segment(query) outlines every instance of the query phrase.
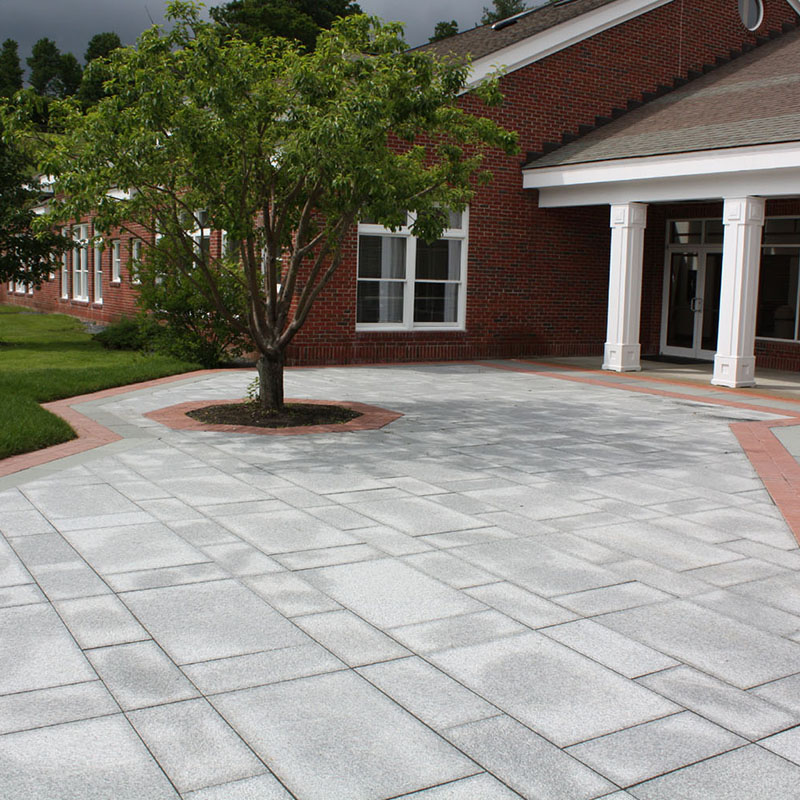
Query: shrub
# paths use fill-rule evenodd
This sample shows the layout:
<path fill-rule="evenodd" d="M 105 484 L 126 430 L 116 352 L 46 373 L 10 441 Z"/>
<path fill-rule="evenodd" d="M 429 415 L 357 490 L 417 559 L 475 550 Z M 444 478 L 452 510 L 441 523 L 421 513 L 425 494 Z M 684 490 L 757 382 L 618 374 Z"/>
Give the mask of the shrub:
<path fill-rule="evenodd" d="M 110 324 L 103 330 L 93 335 L 93 339 L 101 344 L 105 348 L 111 350 L 143 350 L 148 348 L 147 335 L 141 320 L 133 318 L 124 318 Z"/>

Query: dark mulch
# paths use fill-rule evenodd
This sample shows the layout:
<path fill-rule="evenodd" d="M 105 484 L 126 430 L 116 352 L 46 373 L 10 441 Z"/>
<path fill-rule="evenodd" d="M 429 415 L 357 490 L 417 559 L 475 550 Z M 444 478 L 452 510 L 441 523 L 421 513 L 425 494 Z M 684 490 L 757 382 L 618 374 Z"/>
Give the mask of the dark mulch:
<path fill-rule="evenodd" d="M 267 412 L 254 403 L 244 402 L 233 404 L 213 405 L 187 412 L 188 416 L 210 424 L 223 424 L 275 428 L 281 428 L 345 423 L 362 415 L 358 411 L 334 405 L 323 405 L 296 403 L 286 404 L 282 412 L 276 413 Z"/>

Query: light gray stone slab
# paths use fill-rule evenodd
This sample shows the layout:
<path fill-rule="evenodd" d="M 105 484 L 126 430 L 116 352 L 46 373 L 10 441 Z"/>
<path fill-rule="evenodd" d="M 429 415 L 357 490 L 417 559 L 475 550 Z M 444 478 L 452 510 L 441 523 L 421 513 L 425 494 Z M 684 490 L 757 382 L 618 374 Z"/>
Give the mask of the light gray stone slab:
<path fill-rule="evenodd" d="M 15 511 L 3 510 L 0 514 L 0 531 L 8 537 L 13 537 L 56 532 L 48 520 L 39 512 L 31 507 L 26 510 Z"/>
<path fill-rule="evenodd" d="M 290 617 L 328 611 L 334 611 L 341 607 L 338 603 L 312 586 L 305 578 L 289 573 L 274 573 L 245 579 L 245 583 L 257 594 L 285 616 Z"/>
<path fill-rule="evenodd" d="M 296 486 L 289 486 L 285 488 L 274 488 L 269 490 L 270 494 L 284 503 L 297 509 L 303 510 L 325 505 L 329 505 L 330 501 L 328 497 Z"/>
<path fill-rule="evenodd" d="M 352 532 L 353 536 L 371 545 L 386 554 L 393 556 L 399 556 L 429 551 L 433 549 L 432 545 L 427 542 L 429 536 L 414 537 L 385 526 L 374 526 L 369 528 L 362 528 Z M 475 529 L 483 531 L 490 529 Z M 445 535 L 455 535 L 453 534 L 441 534 Z"/>
<path fill-rule="evenodd" d="M 265 652 L 219 659 L 183 666 L 182 670 L 205 695 L 216 694 L 346 669 L 346 665 L 316 642 L 280 648 Z"/>
<path fill-rule="evenodd" d="M 738 539 L 726 543 L 725 547 L 730 550 L 739 554 L 763 560 L 796 571 L 800 570 L 800 551 L 791 551 L 746 539 Z"/>
<path fill-rule="evenodd" d="M 138 512 L 140 508 L 110 485 L 101 484 L 82 486 L 66 486 L 56 482 L 48 481 L 46 487 L 25 489 L 27 496 L 49 520 L 59 520 L 86 517 L 89 509 L 94 516 Z"/>
<path fill-rule="evenodd" d="M 760 630 L 771 632 L 784 636 L 800 629 L 800 616 L 779 609 L 748 596 L 729 590 L 719 590 L 706 594 L 696 595 L 692 599 L 695 603 L 752 626 Z"/>
<path fill-rule="evenodd" d="M 227 579 L 231 576 L 216 563 L 206 562 L 181 566 L 132 571 L 128 572 L 112 573 L 106 577 L 108 584 L 117 592 L 125 592 L 143 589 L 157 588 Z"/>
<path fill-rule="evenodd" d="M 190 477 L 179 477 L 163 478 L 158 481 L 158 485 L 166 490 L 175 497 L 190 505 L 206 505 L 214 503 L 228 503 L 245 501 L 269 499 L 263 492 L 250 485 L 228 475 L 221 471 L 213 469 L 208 469 L 202 474 L 195 474 Z"/>
<path fill-rule="evenodd" d="M 257 500 L 241 502 L 233 502 L 217 503 L 210 505 L 198 505 L 194 507 L 204 515 L 216 519 L 229 517 L 234 515 L 243 514 L 263 513 L 273 511 L 283 511 L 291 509 L 287 504 L 275 499 Z"/>
<path fill-rule="evenodd" d="M 500 510 L 510 512 L 534 520 L 548 520 L 590 513 L 593 509 L 582 502 L 577 502 L 569 496 L 570 492 L 566 489 L 560 490 L 555 483 L 546 487 L 518 486 L 499 489 L 490 489 L 464 492 L 466 496 L 495 507 Z"/>
<path fill-rule="evenodd" d="M 293 618 L 296 625 L 351 667 L 359 666 L 403 657 L 409 654 L 405 648 L 388 636 L 347 610 L 340 610 Z"/>
<path fill-rule="evenodd" d="M 567 752 L 620 786 L 627 787 L 656 776 L 744 745 L 746 740 L 690 712 L 684 712 L 637 726 L 567 748 Z"/>
<path fill-rule="evenodd" d="M 559 596 L 555 599 L 558 603 L 584 616 L 589 616 L 617 611 L 672 599 L 671 595 L 636 581 L 632 581 L 612 586 Z"/>
<path fill-rule="evenodd" d="M 484 603 L 495 608 L 510 617 L 532 628 L 536 628 L 565 622 L 578 618 L 576 614 L 559 605 L 508 582 L 499 582 L 492 584 L 468 589 L 467 594 Z"/>
<path fill-rule="evenodd" d="M 283 570 L 282 566 L 277 562 L 250 545 L 243 542 L 226 542 L 226 543 L 204 546 L 203 551 L 214 560 L 214 562 L 233 575 L 242 576 L 279 572 Z"/>
<path fill-rule="evenodd" d="M 0 696 L 0 735 L 12 732 L 27 730 L 62 723 L 119 713 L 119 708 L 101 681 L 94 680 L 87 682 Z"/>
<path fill-rule="evenodd" d="M 73 563 L 38 567 L 31 569 L 39 586 L 49 599 L 54 602 L 58 600 L 107 594 L 111 592 L 108 586 L 88 565 L 81 561 Z"/>
<path fill-rule="evenodd" d="M 268 555 L 352 544 L 357 542 L 351 535 L 324 523 L 304 511 L 294 509 L 287 511 L 237 515 L 219 520 L 224 526 Z"/>
<path fill-rule="evenodd" d="M 108 514 L 94 514 L 77 517 L 68 517 L 54 521 L 58 530 L 64 533 L 71 531 L 79 531 L 87 529 L 118 528 L 134 525 L 142 525 L 154 522 L 154 516 L 146 511 L 140 509 L 136 511 Z M 164 502 L 162 501 L 150 501 L 154 502 Z"/>
<path fill-rule="evenodd" d="M 682 666 L 640 678 L 638 682 L 686 708 L 739 735 L 755 740 L 790 727 L 800 721 L 800 714 L 793 715 L 770 703 L 766 702 L 753 693 L 758 690 L 746 692 L 689 667 Z"/>
<path fill-rule="evenodd" d="M 792 614 L 800 616 L 800 574 L 791 572 L 745 584 L 735 586 L 730 590 Z"/>
<path fill-rule="evenodd" d="M 405 556 L 402 561 L 455 588 L 465 588 L 495 582 L 496 577 L 465 561 L 449 553 L 436 551 Z"/>
<path fill-rule="evenodd" d="M 309 800 L 329 800 L 334 797 L 355 800 L 378 800 L 418 790 L 479 772 L 477 766 L 355 673 L 341 672 L 296 680 L 213 697 L 212 702 L 294 795 Z"/>
<path fill-rule="evenodd" d="M 84 563 L 80 556 L 58 532 L 51 534 L 40 534 L 17 538 L 13 539 L 13 547 L 17 555 L 27 568 L 33 572 L 39 567 Z"/>
<path fill-rule="evenodd" d="M 350 507 L 359 513 L 376 521 L 381 524 L 390 526 L 413 536 L 484 527 L 486 522 L 480 518 L 449 509 L 422 497 L 411 497 L 401 499 L 388 500 L 376 502 L 354 504 Z"/>
<path fill-rule="evenodd" d="M 86 649 L 149 639 L 149 635 L 141 626 L 120 600 L 115 595 L 102 595 L 94 597 L 55 601 L 54 607 L 82 649 Z"/>
<path fill-rule="evenodd" d="M 620 583 L 617 575 L 605 568 L 547 547 L 539 537 L 522 541 L 507 540 L 459 548 L 454 552 L 459 556 L 501 577 L 546 597 Z"/>
<path fill-rule="evenodd" d="M 331 494 L 339 492 L 355 492 L 384 489 L 387 485 L 384 481 L 375 479 L 365 472 L 353 470 L 294 470 L 290 469 L 281 472 L 281 477 L 317 494 Z"/>
<path fill-rule="evenodd" d="M 679 665 L 677 661 L 659 652 L 590 620 L 579 620 L 541 630 L 543 634 L 589 657 L 630 679 Z"/>
<path fill-rule="evenodd" d="M 182 793 L 209 786 L 255 776 L 267 772 L 264 765 L 205 699 L 195 699 L 129 712 L 127 717 L 175 786 Z"/>
<path fill-rule="evenodd" d="M 0 587 L 8 587 L 32 583 L 32 577 L 10 546 L 1 536 L 0 539 Z"/>
<path fill-rule="evenodd" d="M 0 492 L 0 511 L 7 512 L 24 511 L 34 509 L 29 500 L 17 488 L 13 488 Z"/>
<path fill-rule="evenodd" d="M 403 800 L 477 800 L 519 800 L 520 795 L 510 789 L 492 776 L 484 773 L 455 781 L 419 792 L 403 795 Z"/>
<path fill-rule="evenodd" d="M 439 731 L 449 727 L 487 718 L 498 714 L 499 710 L 436 668 L 416 657 L 410 657 L 358 668 L 360 674 L 416 717 Z"/>
<path fill-rule="evenodd" d="M 487 527 L 463 531 L 459 531 L 437 534 L 433 534 L 417 537 L 414 541 L 424 543 L 440 549 L 444 549 L 505 539 L 515 538 L 515 534 L 498 527 Z"/>
<path fill-rule="evenodd" d="M 86 800 L 90 798 L 112 798 L 116 800 L 178 800 L 179 796 L 122 714 L 114 716 L 55 725 L 0 737 L 0 772 L 3 776 L 3 800 Z"/>
<path fill-rule="evenodd" d="M 398 627 L 390 629 L 392 635 L 415 652 L 422 653 L 491 641 L 527 632 L 528 628 L 496 610 L 492 609 L 463 615 L 457 615 L 438 620 Z"/>
<path fill-rule="evenodd" d="M 640 800 L 745 800 L 797 800 L 797 787 L 800 783 L 800 768 L 754 744 L 744 748 L 720 755 L 631 788 L 629 793 Z"/>
<path fill-rule="evenodd" d="M 306 638 L 299 630 L 244 587 L 232 581 L 217 581 L 201 584 L 192 584 L 124 593 L 121 598 L 176 663 L 184 664 L 272 649 L 303 642 Z"/>
<path fill-rule="evenodd" d="M 124 711 L 198 697 L 199 693 L 158 646 L 155 642 L 147 641 L 91 650 L 86 654 L 93 666 Z"/>
<path fill-rule="evenodd" d="M 792 713 L 796 719 L 800 722 L 800 673 L 772 682 L 766 683 L 751 690 L 747 693 L 763 699 Z"/>
<path fill-rule="evenodd" d="M 293 553 L 278 554 L 274 556 L 274 560 L 289 570 L 301 570 L 386 557 L 384 553 L 377 549 L 366 544 L 354 544 L 315 550 L 306 550 Z"/>
<path fill-rule="evenodd" d="M 740 508 L 724 508 L 685 515 L 686 519 L 693 520 L 723 532 L 733 534 L 738 538 L 747 538 L 784 549 L 792 549 L 797 547 L 797 543 L 783 520 L 773 518 L 767 515 L 753 512 Z"/>
<path fill-rule="evenodd" d="M 0 589 L 0 608 L 3 608 L 43 602 L 48 601 L 36 584 L 30 583 Z"/>
<path fill-rule="evenodd" d="M 73 546 L 101 574 L 177 566 L 208 561 L 208 557 L 184 541 L 162 523 L 153 522 L 145 525 L 131 525 L 120 528 L 107 528 L 69 532 L 67 536 Z"/>
<path fill-rule="evenodd" d="M 676 705 L 539 633 L 531 633 L 483 644 L 434 653 L 429 659 L 445 672 L 560 747 L 664 716 L 679 710 Z"/>
<path fill-rule="evenodd" d="M 384 628 L 431 620 L 484 609 L 482 604 L 402 563 L 385 559 L 312 570 L 304 573 L 304 577 L 319 589 L 379 628 Z"/>
<path fill-rule="evenodd" d="M 744 558 L 739 560 L 722 564 L 697 569 L 692 572 L 702 580 L 720 587 L 725 587 L 757 580 L 787 572 L 775 564 L 757 559 L 749 558 Z"/>
<path fill-rule="evenodd" d="M 602 624 L 740 688 L 747 688 L 800 671 L 800 645 L 761 631 L 686 601 L 674 601 L 615 613 L 596 618 Z"/>
<path fill-rule="evenodd" d="M 291 796 L 273 775 L 265 774 L 237 781 L 221 784 L 192 792 L 183 793 L 184 800 L 292 800 Z"/>
<path fill-rule="evenodd" d="M 201 548 L 208 545 L 239 541 L 237 537 L 217 522 L 208 519 L 200 520 L 182 520 L 169 522 L 168 526 L 190 544 Z"/>
<path fill-rule="evenodd" d="M 373 526 L 375 521 L 356 512 L 352 508 L 340 505 L 327 505 L 308 509 L 308 513 L 327 524 L 341 530 L 350 530 Z"/>
<path fill-rule="evenodd" d="M 539 800 L 587 800 L 606 794 L 615 789 L 614 785 L 555 746 L 519 723 L 504 715 L 449 729 L 447 738 L 522 796 Z"/>
<path fill-rule="evenodd" d="M 637 581 L 670 594 L 680 596 L 689 596 L 713 590 L 713 585 L 704 582 L 688 573 L 673 571 L 641 559 L 632 559 L 627 561 L 610 564 L 608 568 L 623 578 Z"/>
<path fill-rule="evenodd" d="M 200 521 L 205 518 L 197 509 L 173 497 L 137 501 L 139 505 L 154 519 L 164 523 L 169 523 L 177 521 Z"/>
<path fill-rule="evenodd" d="M 768 750 L 779 755 L 795 764 L 800 765 L 800 727 L 795 727 L 762 740 L 758 743 Z"/>
<path fill-rule="evenodd" d="M 25 691 L 94 680 L 96 675 L 52 607 L 41 604 L 1 609 L 0 615 L 0 694 Z"/>
<path fill-rule="evenodd" d="M 392 487 L 365 490 L 336 492 L 327 495 L 328 501 L 347 505 L 362 502 L 368 502 L 395 499 L 407 496 L 407 494 L 399 489 Z"/>

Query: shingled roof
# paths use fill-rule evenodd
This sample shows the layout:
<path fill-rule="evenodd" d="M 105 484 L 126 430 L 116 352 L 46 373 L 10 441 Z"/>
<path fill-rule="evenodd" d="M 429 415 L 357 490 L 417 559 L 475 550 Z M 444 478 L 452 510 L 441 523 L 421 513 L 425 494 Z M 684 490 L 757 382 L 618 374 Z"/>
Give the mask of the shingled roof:
<path fill-rule="evenodd" d="M 575 164 L 737 147 L 800 141 L 800 30 L 794 30 L 658 99 L 654 100 L 574 142 L 529 163 L 525 169 L 549 168 Z"/>
<path fill-rule="evenodd" d="M 418 49 L 432 52 L 439 56 L 452 55 L 463 57 L 469 56 L 473 61 L 492 54 L 538 33 L 610 3 L 615 0 L 561 0 L 532 9 L 516 18 L 513 23 L 493 29 L 491 25 L 480 26 L 436 42 L 422 46 Z"/>

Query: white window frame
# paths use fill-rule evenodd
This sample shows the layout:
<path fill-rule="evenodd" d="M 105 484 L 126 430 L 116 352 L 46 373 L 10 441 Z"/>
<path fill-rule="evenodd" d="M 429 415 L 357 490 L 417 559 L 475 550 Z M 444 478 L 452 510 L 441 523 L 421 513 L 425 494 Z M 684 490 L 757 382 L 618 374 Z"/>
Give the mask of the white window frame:
<path fill-rule="evenodd" d="M 455 283 L 459 288 L 457 306 L 457 322 L 415 322 L 413 318 L 414 314 L 414 293 L 416 282 L 416 266 L 417 238 L 412 233 L 413 216 L 409 214 L 406 225 L 396 231 L 389 229 L 377 224 L 362 222 L 358 223 L 358 236 L 376 236 L 402 238 L 406 239 L 406 250 L 405 277 L 401 279 L 392 279 L 403 283 L 403 321 L 398 323 L 376 322 L 378 323 L 356 322 L 356 331 L 408 331 L 412 330 L 447 331 L 464 331 L 466 320 L 466 302 L 467 282 L 469 210 L 465 209 L 461 214 L 461 228 L 447 228 L 439 238 L 446 240 L 456 240 L 461 241 L 460 276 L 458 281 L 440 281 L 422 280 L 423 283 Z M 357 242 L 356 282 L 375 280 L 368 278 L 361 279 L 358 275 L 358 263 L 360 247 Z"/>
<path fill-rule="evenodd" d="M 70 294 L 69 279 L 69 252 L 65 250 L 62 254 L 61 259 L 61 299 L 69 299 Z M 63 227 L 60 231 L 65 238 L 69 232 L 67 227 Z"/>
<path fill-rule="evenodd" d="M 135 263 L 141 261 L 142 253 L 142 247 L 143 241 L 138 238 L 131 240 L 130 245 L 129 276 L 132 284 L 136 285 L 142 283 Z"/>
<path fill-rule="evenodd" d="M 111 284 L 117 284 L 121 283 L 121 239 L 113 239 L 111 242 Z"/>
<path fill-rule="evenodd" d="M 94 304 L 98 305 L 102 305 L 103 301 L 103 279 L 102 260 L 103 248 L 100 241 L 96 241 L 93 250 L 93 292 Z"/>
<path fill-rule="evenodd" d="M 72 299 L 78 301 L 89 302 L 88 279 L 88 240 L 89 236 L 87 224 L 73 226 L 73 239 L 75 244 L 72 250 L 72 270 L 73 286 Z"/>

